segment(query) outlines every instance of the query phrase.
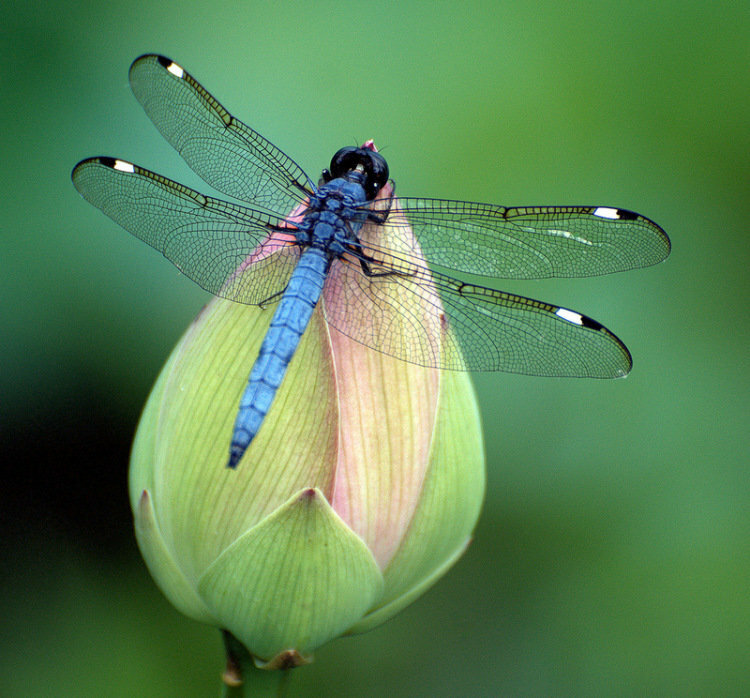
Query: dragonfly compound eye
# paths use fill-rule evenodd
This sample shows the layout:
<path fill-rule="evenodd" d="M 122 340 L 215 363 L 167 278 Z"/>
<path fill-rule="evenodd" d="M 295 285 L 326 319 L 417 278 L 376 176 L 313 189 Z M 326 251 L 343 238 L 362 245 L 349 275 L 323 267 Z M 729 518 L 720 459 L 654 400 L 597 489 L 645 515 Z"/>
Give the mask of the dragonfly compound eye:
<path fill-rule="evenodd" d="M 358 164 L 362 163 L 363 158 L 360 152 L 362 150 L 354 146 L 347 146 L 336 152 L 331 161 L 330 168 L 330 172 L 333 178 L 342 177 L 349 171 L 355 169 Z"/>
<path fill-rule="evenodd" d="M 389 176 L 389 169 L 387 163 L 381 154 L 373 151 L 365 150 L 371 163 L 369 169 L 366 165 L 367 181 L 366 193 L 369 199 L 373 199 L 384 185 L 387 183 Z"/>
<path fill-rule="evenodd" d="M 373 199 L 388 180 L 389 173 L 388 166 L 384 158 L 378 153 L 366 148 L 348 146 L 339 150 L 332 158 L 330 168 L 331 178 L 346 177 L 348 173 L 359 168 L 364 174 L 364 180 L 363 184 L 366 196 L 369 200 Z"/>

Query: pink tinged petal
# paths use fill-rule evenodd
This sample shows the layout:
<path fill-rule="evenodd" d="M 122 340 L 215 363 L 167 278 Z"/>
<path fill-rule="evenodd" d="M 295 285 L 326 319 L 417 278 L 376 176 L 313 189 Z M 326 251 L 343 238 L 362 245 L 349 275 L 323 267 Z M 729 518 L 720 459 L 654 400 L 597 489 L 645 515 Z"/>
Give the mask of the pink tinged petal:
<path fill-rule="evenodd" d="M 306 199 L 303 203 L 299 204 L 286 218 L 280 222 L 279 226 L 293 232 L 288 233 L 278 230 L 271 231 L 268 236 L 253 252 L 251 256 L 238 267 L 238 271 L 242 271 L 255 264 L 259 261 L 276 253 L 295 243 L 296 239 L 293 231 L 296 230 L 296 224 L 302 221 L 310 201 Z"/>
<path fill-rule="evenodd" d="M 427 467 L 439 381 L 435 371 L 416 367 L 364 348 L 346 337 L 334 333 L 331 338 L 336 365 L 336 380 L 340 397 L 340 445 L 332 503 L 336 511 L 366 543 L 383 570 L 399 546 L 418 504 Z"/>
<path fill-rule="evenodd" d="M 470 537 L 481 509 L 485 485 L 484 448 L 476 398 L 469 376 L 464 373 L 446 372 L 443 376 L 429 467 L 418 508 L 399 549 L 384 572 L 385 594 L 375 608 L 348 632 L 354 633 L 369 630 L 393 616 L 432 586 L 461 556 L 470 542 Z"/>
<path fill-rule="evenodd" d="M 388 591 L 384 603 L 406 592 L 419 582 L 423 592 L 426 587 L 419 581 L 427 578 L 429 587 L 459 557 L 467 545 L 481 510 L 484 497 L 486 476 L 483 437 L 475 392 L 469 375 L 461 372 L 445 372 L 442 376 L 441 390 L 429 460 L 430 464 L 417 510 L 397 552 L 384 572 Z"/>
<path fill-rule="evenodd" d="M 440 371 L 420 367 L 388 356 L 389 348 L 418 339 L 427 347 L 425 351 L 439 357 L 445 330 L 433 308 L 441 306 L 436 290 L 426 299 L 420 299 L 405 291 L 398 276 L 369 279 L 350 263 L 335 263 L 324 291 L 323 306 L 326 317 L 333 325 L 383 349 L 383 353 L 364 346 L 338 331 L 331 330 L 331 343 L 340 413 L 340 446 L 332 503 L 336 511 L 367 543 L 382 569 L 399 548 L 418 505 L 428 464 L 440 384 Z M 400 227 L 365 225 L 360 238 L 386 246 L 404 245 L 413 253 L 419 254 L 419 247 L 395 202 L 387 221 L 399 223 Z M 385 322 L 379 312 L 385 307 L 396 309 Z M 390 184 L 380 193 L 383 198 L 391 195 Z M 402 272 L 409 274 L 409 264 L 402 263 Z M 377 289 L 377 299 L 370 295 L 370 286 Z"/>
<path fill-rule="evenodd" d="M 225 282 L 219 295 L 226 298 L 244 300 L 252 297 L 252 303 L 258 303 L 266 299 L 257 297 L 257 288 L 264 288 L 263 274 L 270 265 L 276 268 L 270 273 L 275 287 L 267 289 L 268 297 L 272 296 L 275 292 L 282 292 L 299 259 L 300 249 L 296 244 L 295 229 L 302 219 L 308 204 L 307 200 L 300 204 L 283 220 L 279 224 L 280 230 L 269 229 L 269 234 L 253 251 L 246 259 L 240 260 L 236 269 Z"/>

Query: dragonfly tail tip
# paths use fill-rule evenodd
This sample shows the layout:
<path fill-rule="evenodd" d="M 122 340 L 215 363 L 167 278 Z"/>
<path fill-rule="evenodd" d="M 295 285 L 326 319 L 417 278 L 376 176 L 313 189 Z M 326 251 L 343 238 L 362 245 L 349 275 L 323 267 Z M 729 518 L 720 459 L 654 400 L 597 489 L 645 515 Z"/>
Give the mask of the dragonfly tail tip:
<path fill-rule="evenodd" d="M 229 460 L 228 461 L 226 467 L 235 470 L 241 458 L 244 453 L 244 450 L 234 447 L 233 446 L 230 450 Z"/>

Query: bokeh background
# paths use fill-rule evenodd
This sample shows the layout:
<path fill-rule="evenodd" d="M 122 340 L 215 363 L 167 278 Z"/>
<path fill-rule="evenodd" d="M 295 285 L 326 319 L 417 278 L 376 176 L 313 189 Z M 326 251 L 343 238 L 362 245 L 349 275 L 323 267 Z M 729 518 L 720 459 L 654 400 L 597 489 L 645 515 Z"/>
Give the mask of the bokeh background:
<path fill-rule="evenodd" d="M 0 693 L 4 696 L 216 696 L 223 662 L 218 632 L 181 617 L 159 594 L 137 552 L 126 497 L 127 454 L 141 408 L 164 359 L 207 296 L 155 252 L 120 229 L 77 196 L 68 175 L 83 156 L 119 155 L 194 186 L 202 186 L 155 130 L 128 89 L 127 66 L 142 52 L 163 52 L 187 68 L 234 113 L 287 151 L 315 177 L 338 147 L 373 137 L 386 156 L 401 194 L 521 204 L 602 204 L 634 209 L 661 223 L 673 240 L 673 255 L 659 267 L 596 279 L 505 284 L 501 287 L 579 309 L 608 325 L 630 346 L 636 366 L 627 380 L 607 382 L 482 374 L 475 377 L 486 433 L 488 485 L 486 506 L 470 550 L 446 578 L 400 616 L 367 635 L 337 641 L 318 651 L 314 665 L 294 673 L 292 695 L 750 695 L 750 493 L 748 433 L 748 221 L 750 217 L 750 14 L 744 2 L 661 2 L 236 2 L 200 0 L 189 4 L 115 0 L 106 3 L 10 2 L 0 21 L 0 319 L 0 460 L 3 470 L 0 622 Z"/>

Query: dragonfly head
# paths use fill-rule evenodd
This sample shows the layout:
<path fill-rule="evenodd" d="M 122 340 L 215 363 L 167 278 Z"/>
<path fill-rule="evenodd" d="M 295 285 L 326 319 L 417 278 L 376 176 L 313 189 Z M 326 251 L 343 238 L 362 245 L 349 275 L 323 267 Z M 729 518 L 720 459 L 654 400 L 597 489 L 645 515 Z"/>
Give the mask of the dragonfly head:
<path fill-rule="evenodd" d="M 370 149 L 351 146 L 347 146 L 339 150 L 332 158 L 330 168 L 330 178 L 350 178 L 355 172 L 359 173 L 353 178 L 360 180 L 368 200 L 373 200 L 380 190 L 388 181 L 389 173 L 388 165 L 382 155 Z"/>

